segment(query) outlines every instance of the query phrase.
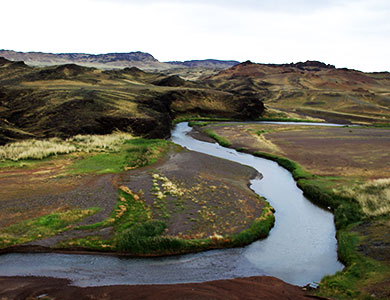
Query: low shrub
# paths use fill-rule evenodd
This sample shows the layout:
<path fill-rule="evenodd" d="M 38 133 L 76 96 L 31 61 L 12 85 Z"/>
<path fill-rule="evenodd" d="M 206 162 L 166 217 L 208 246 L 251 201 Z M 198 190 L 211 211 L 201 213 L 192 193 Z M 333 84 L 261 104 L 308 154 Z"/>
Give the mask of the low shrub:
<path fill-rule="evenodd" d="M 162 236 L 167 226 L 164 222 L 156 220 L 152 220 L 144 223 L 135 224 L 117 237 L 117 246 L 120 251 L 135 254 L 150 254 L 158 252 L 159 253 L 170 253 L 180 251 L 186 247 L 186 242 L 177 238 Z"/>

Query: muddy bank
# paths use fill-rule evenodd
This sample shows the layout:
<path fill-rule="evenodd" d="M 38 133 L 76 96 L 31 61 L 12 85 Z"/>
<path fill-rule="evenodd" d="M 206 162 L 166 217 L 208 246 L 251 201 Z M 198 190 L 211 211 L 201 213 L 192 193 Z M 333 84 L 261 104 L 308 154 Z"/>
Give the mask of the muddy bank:
<path fill-rule="evenodd" d="M 254 299 L 283 300 L 292 299 L 297 300 L 310 299 L 305 294 L 302 288 L 288 284 L 274 277 L 267 277 L 256 277 L 242 278 L 227 280 L 221 280 L 202 283 L 167 285 L 138 285 L 128 286 L 124 285 L 80 288 L 80 287 L 72 286 L 69 280 L 43 277 L 0 277 L 0 297 L 4 300 L 23 300 L 27 299 L 32 300 L 41 299 L 84 300 L 99 299 L 104 300 L 129 299 L 157 299 L 161 300 L 168 299 L 219 299 L 223 300 L 236 299 Z"/>

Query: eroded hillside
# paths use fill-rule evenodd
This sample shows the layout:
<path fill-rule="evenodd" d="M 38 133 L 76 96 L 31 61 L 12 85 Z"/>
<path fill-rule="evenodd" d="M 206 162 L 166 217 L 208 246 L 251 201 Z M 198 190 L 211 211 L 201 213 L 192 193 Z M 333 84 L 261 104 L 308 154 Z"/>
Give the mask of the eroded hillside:
<path fill-rule="evenodd" d="M 103 70 L 85 67 L 72 64 L 41 68 L 27 66 L 22 62 L 12 62 L 0 57 L 0 144 L 27 138 L 37 138 L 57 136 L 62 138 L 80 134 L 106 134 L 116 130 L 120 130 L 148 137 L 164 138 L 169 136 L 172 120 L 177 117 L 190 114 L 201 116 L 253 119 L 261 115 L 264 108 L 260 98 L 212 89 L 201 83 L 187 81 L 177 76 L 168 76 L 157 73 L 148 73 L 134 67 L 120 70 Z"/>

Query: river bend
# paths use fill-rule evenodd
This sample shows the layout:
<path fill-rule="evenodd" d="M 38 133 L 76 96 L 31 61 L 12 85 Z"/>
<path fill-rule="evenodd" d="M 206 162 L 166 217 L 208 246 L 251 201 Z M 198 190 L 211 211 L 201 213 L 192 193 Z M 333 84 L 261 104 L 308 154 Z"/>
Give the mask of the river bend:
<path fill-rule="evenodd" d="M 186 134 L 192 129 L 185 123 L 179 123 L 172 133 L 172 141 L 191 150 L 230 160 L 253 167 L 263 175 L 262 179 L 251 180 L 251 188 L 258 194 L 265 197 L 275 209 L 276 222 L 268 238 L 253 243 L 247 247 L 231 249 L 213 250 L 195 254 L 161 258 L 124 258 L 96 255 L 36 254 L 8 254 L 0 256 L 0 276 L 45 276 L 71 279 L 76 286 L 94 286 L 128 284 L 156 284 L 198 282 L 243 277 L 267 275 L 277 277 L 291 284 L 304 285 L 310 282 L 319 282 L 324 275 L 333 274 L 342 269 L 343 265 L 337 260 L 337 242 L 335 238 L 335 229 L 331 213 L 314 205 L 304 197 L 302 192 L 297 186 L 291 174 L 274 162 L 213 144 L 199 141 Z"/>

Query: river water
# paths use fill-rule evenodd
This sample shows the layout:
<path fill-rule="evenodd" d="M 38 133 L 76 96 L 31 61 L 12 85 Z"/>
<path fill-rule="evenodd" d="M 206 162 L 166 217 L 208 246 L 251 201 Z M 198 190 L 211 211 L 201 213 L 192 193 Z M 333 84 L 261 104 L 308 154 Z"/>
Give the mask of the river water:
<path fill-rule="evenodd" d="M 253 167 L 263 174 L 263 178 L 251 180 L 251 188 L 260 195 L 265 197 L 275 209 L 276 222 L 268 238 L 253 243 L 247 247 L 231 249 L 213 250 L 195 254 L 161 258 L 124 258 L 96 255 L 36 254 L 8 254 L 0 256 L 0 276 L 45 276 L 71 279 L 76 286 L 95 286 L 121 284 L 154 284 L 195 282 L 265 275 L 277 277 L 291 284 L 302 285 L 312 282 L 318 282 L 326 275 L 333 274 L 344 267 L 337 259 L 337 242 L 335 238 L 335 228 L 333 222 L 333 214 L 314 205 L 305 198 L 289 172 L 279 166 L 274 162 L 213 144 L 195 140 L 186 134 L 192 129 L 185 123 L 179 123 L 172 133 L 172 141 L 191 150 L 230 160 Z"/>

